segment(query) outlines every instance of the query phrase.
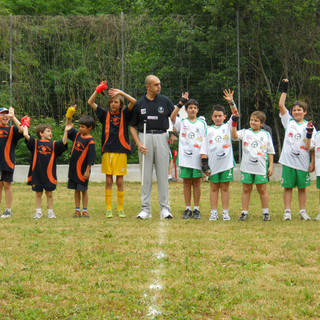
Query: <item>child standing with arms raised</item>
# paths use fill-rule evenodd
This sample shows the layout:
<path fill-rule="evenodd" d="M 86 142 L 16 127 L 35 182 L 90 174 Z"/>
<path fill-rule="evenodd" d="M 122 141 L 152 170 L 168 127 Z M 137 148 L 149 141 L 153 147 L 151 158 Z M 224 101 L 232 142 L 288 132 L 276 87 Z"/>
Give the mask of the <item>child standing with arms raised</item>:
<path fill-rule="evenodd" d="M 232 127 L 231 131 L 232 139 L 237 141 L 242 140 L 242 159 L 240 167 L 241 173 L 241 181 L 243 185 L 242 196 L 242 212 L 239 220 L 242 221 L 248 220 L 248 212 L 251 193 L 253 188 L 253 184 L 255 184 L 260 197 L 264 221 L 269 221 L 270 219 L 268 204 L 269 202 L 269 197 L 267 189 L 268 178 L 273 174 L 273 160 L 275 152 L 270 134 L 262 129 L 263 124 L 265 123 L 266 117 L 264 113 L 260 111 L 254 111 L 250 117 L 250 129 L 244 129 L 237 131 L 237 122 L 240 116 L 232 115 Z"/>
<path fill-rule="evenodd" d="M 280 114 L 281 122 L 285 129 L 285 136 L 281 155 L 279 161 L 282 165 L 282 182 L 281 186 L 284 187 L 284 208 L 285 210 L 283 220 L 289 221 L 292 217 L 291 212 L 291 208 L 292 192 L 293 188 L 297 186 L 298 190 L 298 198 L 300 210 L 300 219 L 305 220 L 310 220 L 310 218 L 306 212 L 306 187 L 310 185 L 310 172 L 314 170 L 314 160 L 313 156 L 310 164 L 310 152 L 311 140 L 313 133 L 313 126 L 311 122 L 308 123 L 304 118 L 307 112 L 307 106 L 305 102 L 301 101 L 294 102 L 291 109 L 292 117 L 286 108 L 285 104 L 288 88 L 288 79 L 283 79 L 281 85 L 281 94 L 279 102 Z"/>
<path fill-rule="evenodd" d="M 200 213 L 199 206 L 201 191 L 200 185 L 203 174 L 201 170 L 201 163 L 200 150 L 205 134 L 205 130 L 206 126 L 204 121 L 198 119 L 197 114 L 199 110 L 199 103 L 194 99 L 188 99 L 188 93 L 185 93 L 174 110 L 171 115 L 171 120 L 176 130 L 180 132 L 179 139 L 179 154 L 178 152 L 180 171 L 180 177 L 183 178 L 184 194 L 186 209 L 183 215 L 183 219 L 188 219 L 192 217 L 195 219 L 200 219 Z M 183 101 L 187 101 L 185 104 L 185 109 L 189 117 L 181 119 L 177 116 L 181 107 L 183 106 Z M 193 211 L 191 209 L 191 189 L 193 189 L 194 206 Z"/>
<path fill-rule="evenodd" d="M 130 112 L 134 106 L 136 99 L 118 89 L 111 89 L 107 92 L 111 97 L 108 103 L 108 110 L 105 110 L 97 105 L 95 102 L 97 95 L 107 89 L 107 84 L 104 80 L 97 88 L 88 101 L 88 103 L 96 113 L 99 120 L 102 124 L 102 166 L 101 170 L 106 176 L 105 194 L 106 210 L 106 218 L 112 218 L 113 216 L 111 204 L 112 204 L 112 195 L 113 175 L 116 175 L 117 195 L 117 210 L 119 217 L 124 218 L 125 214 L 123 209 L 124 197 L 124 185 L 123 176 L 127 174 L 127 154 L 130 153 L 129 137 L 128 132 L 128 125 L 130 118 Z M 123 98 L 127 99 L 129 102 L 128 108 L 124 108 L 124 102 Z"/>

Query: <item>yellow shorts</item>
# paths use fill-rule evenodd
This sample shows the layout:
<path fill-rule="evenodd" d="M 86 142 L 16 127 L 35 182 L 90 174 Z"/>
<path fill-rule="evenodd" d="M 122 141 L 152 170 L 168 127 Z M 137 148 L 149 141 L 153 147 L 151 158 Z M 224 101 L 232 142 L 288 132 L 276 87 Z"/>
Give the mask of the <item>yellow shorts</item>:
<path fill-rule="evenodd" d="M 103 153 L 102 157 L 101 172 L 107 175 L 115 175 L 119 176 L 126 175 L 127 173 L 127 154 L 125 153 Z"/>

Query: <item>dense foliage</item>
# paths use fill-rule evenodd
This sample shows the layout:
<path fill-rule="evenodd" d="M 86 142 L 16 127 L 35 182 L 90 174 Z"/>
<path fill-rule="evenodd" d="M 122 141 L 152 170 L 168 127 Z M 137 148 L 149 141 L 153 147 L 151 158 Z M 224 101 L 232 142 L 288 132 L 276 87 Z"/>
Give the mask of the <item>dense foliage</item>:
<path fill-rule="evenodd" d="M 215 103 L 226 104 L 221 95 L 224 88 L 235 88 L 235 100 L 241 107 L 241 121 L 243 127 L 247 127 L 250 113 L 257 109 L 267 112 L 267 122 L 273 129 L 274 144 L 279 155 L 283 133 L 278 116 L 279 83 L 284 76 L 290 78 L 290 91 L 288 104 L 297 99 L 305 100 L 310 108 L 308 115 L 319 125 L 320 80 L 319 67 L 320 35 L 319 28 L 320 0 L 297 1 L 268 0 L 256 1 L 198 0 L 188 1 L 160 0 L 149 2 L 142 0 L 95 1 L 0 0 L 0 12 L 3 16 L 0 22 L 0 76 L 2 80 L 0 87 L 0 105 L 9 105 L 9 72 L 10 26 L 12 26 L 13 44 L 13 103 L 18 115 L 29 114 L 35 118 L 50 117 L 58 124 L 63 120 L 66 108 L 71 103 L 77 103 L 81 113 L 92 113 L 85 102 L 101 79 L 107 79 L 111 87 L 123 87 L 129 94 L 138 97 L 144 93 L 144 77 L 150 73 L 158 75 L 163 85 L 163 92 L 175 102 L 182 92 L 187 91 L 200 102 L 200 114 L 205 115 L 210 125 L 210 110 Z M 237 63 L 237 10 L 240 18 L 241 98 L 238 102 Z M 101 96 L 97 102 L 102 106 L 106 105 L 107 99 Z M 122 40 L 124 52 L 123 60 L 124 76 L 122 80 Z M 121 10 L 125 14 L 121 20 Z"/>

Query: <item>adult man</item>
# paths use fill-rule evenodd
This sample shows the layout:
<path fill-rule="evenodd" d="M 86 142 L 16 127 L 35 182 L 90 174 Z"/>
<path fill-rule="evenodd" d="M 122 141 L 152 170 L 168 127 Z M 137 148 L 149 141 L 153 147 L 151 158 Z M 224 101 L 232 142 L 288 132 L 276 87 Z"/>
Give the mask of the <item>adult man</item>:
<path fill-rule="evenodd" d="M 141 165 L 143 154 L 145 158 L 144 163 L 144 174 L 143 183 L 141 191 L 141 211 L 136 218 L 147 219 L 152 217 L 151 212 L 151 200 L 152 182 L 153 164 L 154 162 L 158 183 L 158 195 L 161 211 L 160 215 L 161 219 L 168 219 L 172 218 L 168 201 L 168 179 L 167 179 L 169 159 L 169 149 L 167 139 L 167 130 L 169 126 L 169 117 L 174 109 L 174 105 L 169 98 L 160 94 L 161 86 L 159 78 L 153 75 L 148 75 L 145 80 L 147 92 L 142 98 L 137 101 L 133 109 L 133 114 L 130 123 L 130 128 L 131 134 L 139 150 L 139 161 Z M 145 145 L 142 144 L 143 138 L 143 126 L 146 119 L 146 138 Z"/>

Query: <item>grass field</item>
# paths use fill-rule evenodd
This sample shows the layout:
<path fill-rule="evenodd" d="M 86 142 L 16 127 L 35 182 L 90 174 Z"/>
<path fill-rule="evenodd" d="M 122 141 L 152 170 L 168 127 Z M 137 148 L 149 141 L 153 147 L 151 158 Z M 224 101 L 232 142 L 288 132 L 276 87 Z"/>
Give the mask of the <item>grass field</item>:
<path fill-rule="evenodd" d="M 128 218 L 106 219 L 104 215 L 104 184 L 91 184 L 89 188 L 89 207 L 90 219 L 73 219 L 73 193 L 62 183 L 54 193 L 56 220 L 43 219 L 37 220 L 32 219 L 34 210 L 34 195 L 27 186 L 19 184 L 13 185 L 14 199 L 14 217 L 0 220 L 0 319 L 320 319 L 320 291 L 319 222 L 298 220 L 296 192 L 293 203 L 293 220 L 289 222 L 282 221 L 283 210 L 282 191 L 279 183 L 269 184 L 271 222 L 263 222 L 260 204 L 256 191 L 252 196 L 249 221 L 237 222 L 241 207 L 241 183 L 231 183 L 231 222 L 209 221 L 209 183 L 202 183 L 201 220 L 181 220 L 181 214 L 184 209 L 182 183 L 170 184 L 170 199 L 174 220 L 160 220 L 156 184 L 153 189 L 153 219 L 145 221 L 135 219 L 140 207 L 140 185 L 136 183 L 126 183 L 125 210 Z M 308 190 L 308 213 L 314 218 L 318 212 L 318 192 L 313 184 Z"/>

